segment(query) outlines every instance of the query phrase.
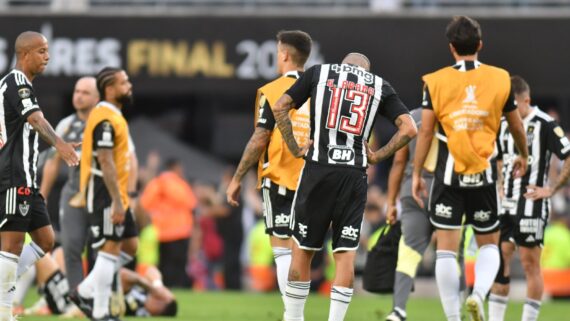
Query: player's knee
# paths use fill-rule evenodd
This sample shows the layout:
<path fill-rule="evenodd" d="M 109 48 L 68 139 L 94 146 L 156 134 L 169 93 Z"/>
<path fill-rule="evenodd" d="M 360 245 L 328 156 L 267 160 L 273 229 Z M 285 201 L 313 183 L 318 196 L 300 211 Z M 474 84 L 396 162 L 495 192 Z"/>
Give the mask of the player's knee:
<path fill-rule="evenodd" d="M 42 250 L 44 253 L 48 253 L 54 248 L 55 242 L 54 238 L 52 237 L 46 237 L 39 240 L 35 241 L 34 241 Z"/>
<path fill-rule="evenodd" d="M 530 256 L 527 256 L 521 257 L 521 262 L 523 269 L 527 275 L 530 275 L 540 273 L 540 259 L 529 255 Z"/>

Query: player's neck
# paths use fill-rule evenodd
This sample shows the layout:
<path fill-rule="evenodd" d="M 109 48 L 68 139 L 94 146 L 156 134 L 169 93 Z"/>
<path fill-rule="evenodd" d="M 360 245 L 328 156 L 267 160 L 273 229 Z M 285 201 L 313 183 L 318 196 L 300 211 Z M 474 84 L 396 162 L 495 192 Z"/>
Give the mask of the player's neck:
<path fill-rule="evenodd" d="M 282 72 L 281 75 L 284 75 L 289 72 L 293 71 L 297 71 L 302 72 L 304 71 L 304 67 L 301 66 L 301 67 L 291 64 L 284 67 Z"/>
<path fill-rule="evenodd" d="M 35 75 L 31 72 L 25 69 L 20 63 L 16 63 L 15 69 L 20 71 L 25 74 L 25 75 L 30 82 L 35 78 Z"/>
<path fill-rule="evenodd" d="M 520 115 L 522 119 L 525 119 L 532 111 L 532 107 L 529 106 L 531 105 L 527 105 L 525 106 L 521 106 L 517 107 L 520 109 Z"/>
<path fill-rule="evenodd" d="M 123 104 L 113 99 L 113 100 L 110 99 L 106 101 L 110 103 L 119 109 L 120 110 L 124 109 L 123 108 Z"/>
<path fill-rule="evenodd" d="M 468 55 L 462 56 L 454 54 L 454 57 L 456 61 L 456 63 L 462 61 L 477 61 L 478 59 L 478 55 L 476 54 L 472 55 Z"/>
<path fill-rule="evenodd" d="M 92 108 L 87 108 L 89 109 L 81 110 L 77 110 L 76 113 L 78 118 L 83 121 L 86 121 Z"/>

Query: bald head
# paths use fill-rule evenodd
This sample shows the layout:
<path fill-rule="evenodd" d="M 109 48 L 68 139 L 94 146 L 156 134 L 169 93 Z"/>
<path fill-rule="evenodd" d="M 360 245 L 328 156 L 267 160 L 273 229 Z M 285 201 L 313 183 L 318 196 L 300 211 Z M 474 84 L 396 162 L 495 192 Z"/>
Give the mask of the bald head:
<path fill-rule="evenodd" d="M 47 39 L 40 33 L 32 31 L 27 31 L 20 34 L 16 39 L 15 45 L 15 49 L 17 56 L 21 56 L 23 54 L 28 52 L 33 49 L 43 45 L 45 43 L 47 43 Z"/>
<path fill-rule="evenodd" d="M 360 53 L 350 53 L 343 59 L 342 63 L 345 64 L 349 64 L 358 66 L 363 68 L 368 71 L 370 70 L 370 60 L 364 55 Z"/>
<path fill-rule="evenodd" d="M 99 94 L 96 85 L 96 79 L 93 77 L 81 77 L 76 83 L 73 95 L 73 105 L 77 111 L 88 111 L 98 103 L 99 99 Z"/>

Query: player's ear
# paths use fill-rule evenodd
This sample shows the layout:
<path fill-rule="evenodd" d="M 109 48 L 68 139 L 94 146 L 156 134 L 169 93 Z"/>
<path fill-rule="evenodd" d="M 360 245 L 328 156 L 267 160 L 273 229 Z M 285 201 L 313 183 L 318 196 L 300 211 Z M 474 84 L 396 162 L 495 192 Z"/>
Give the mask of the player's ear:
<path fill-rule="evenodd" d="M 477 51 L 478 51 L 482 50 L 483 46 L 483 41 L 481 40 L 480 39 L 479 43 Z"/>

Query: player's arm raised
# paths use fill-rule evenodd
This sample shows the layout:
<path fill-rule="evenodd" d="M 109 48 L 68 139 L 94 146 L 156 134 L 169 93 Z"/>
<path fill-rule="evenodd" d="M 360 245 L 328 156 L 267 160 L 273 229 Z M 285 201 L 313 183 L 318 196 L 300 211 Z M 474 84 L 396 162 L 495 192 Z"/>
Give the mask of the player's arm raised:
<path fill-rule="evenodd" d="M 36 111 L 29 115 L 27 118 L 28 123 L 35 129 L 43 140 L 50 145 L 54 147 L 61 156 L 64 161 L 70 166 L 77 166 L 80 160 L 74 148 L 76 145 L 71 143 L 67 143 L 57 135 L 54 129 L 44 117 L 42 111 Z"/>
<path fill-rule="evenodd" d="M 292 124 L 289 116 L 289 112 L 292 108 L 296 108 L 292 97 L 285 93 L 276 103 L 273 109 L 273 111 L 277 125 L 277 126 L 281 132 L 283 138 L 292 154 L 296 157 L 300 157 L 304 156 L 311 145 L 313 141 L 309 141 L 307 145 L 300 147 L 295 139 L 293 133 Z"/>
<path fill-rule="evenodd" d="M 519 155 L 514 161 L 513 171 L 516 178 L 523 177 L 526 173 L 528 161 L 528 149 L 526 133 L 522 120 L 518 111 L 516 109 L 509 112 L 504 113 L 506 119 L 508 123 L 509 129 L 512 135 L 518 151 Z"/>
<path fill-rule="evenodd" d="M 387 144 L 375 152 L 371 151 L 367 144 L 366 145 L 369 163 L 375 164 L 393 155 L 397 151 L 408 144 L 417 134 L 417 128 L 413 119 L 409 114 L 403 114 L 398 116 L 394 122 L 398 129 L 397 133 L 395 134 Z"/>

